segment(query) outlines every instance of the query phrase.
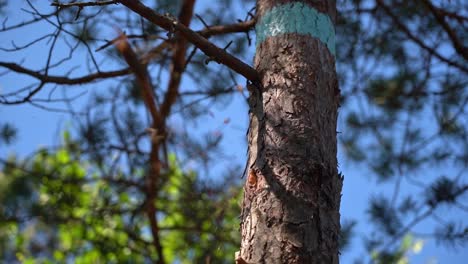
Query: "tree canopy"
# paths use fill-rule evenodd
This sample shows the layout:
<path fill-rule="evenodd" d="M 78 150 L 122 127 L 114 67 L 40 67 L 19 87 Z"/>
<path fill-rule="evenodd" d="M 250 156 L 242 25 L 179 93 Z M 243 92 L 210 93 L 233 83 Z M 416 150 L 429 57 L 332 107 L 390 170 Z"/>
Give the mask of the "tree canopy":
<path fill-rule="evenodd" d="M 231 263 L 240 242 L 239 221 L 244 152 L 229 156 L 229 136 L 232 120 L 225 119 L 208 127 L 207 118 L 231 103 L 237 110 L 235 118 L 246 120 L 247 83 L 257 77 L 250 66 L 255 42 L 255 1 L 243 0 L 202 1 L 186 0 L 124 1 L 23 1 L 19 4 L 4 0 L 0 4 L 0 12 L 4 18 L 0 27 L 1 109 L 30 105 L 45 114 L 66 113 L 69 121 L 59 126 L 60 135 L 55 143 L 26 153 L 0 153 L 0 262 L 13 263 Z M 370 194 L 365 218 L 342 214 L 342 251 L 363 249 L 357 263 L 406 263 L 409 251 L 419 251 L 423 240 L 436 240 L 440 245 L 461 249 L 468 241 L 467 211 L 468 121 L 468 46 L 468 4 L 461 0 L 441 1 L 353 0 L 337 1 L 336 58 L 341 94 L 341 104 L 338 131 L 340 160 L 345 186 L 359 176 L 377 184 L 376 190 L 364 189 Z M 0 147 L 16 146 L 19 120 L 8 122 L 0 121 Z M 354 198 L 345 192 L 343 200 Z M 34 129 L 26 133 L 34 137 Z"/>

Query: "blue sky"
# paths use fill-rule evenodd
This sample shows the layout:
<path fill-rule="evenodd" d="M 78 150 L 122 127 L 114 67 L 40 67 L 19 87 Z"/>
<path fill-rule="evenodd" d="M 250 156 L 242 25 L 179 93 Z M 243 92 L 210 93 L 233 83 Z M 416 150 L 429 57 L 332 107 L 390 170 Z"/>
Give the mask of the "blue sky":
<path fill-rule="evenodd" d="M 8 147 L 0 146 L 0 156 L 4 157 L 13 153 L 25 156 L 41 146 L 56 145 L 60 143 L 60 129 L 72 125 L 73 119 L 67 114 L 46 111 L 29 105 L 4 106 L 0 104 L 0 123 L 9 122 L 15 125 L 18 129 L 18 139 L 14 145 Z M 248 125 L 247 118 L 247 106 L 244 99 L 237 93 L 231 103 L 224 106 L 214 106 L 211 111 L 201 118 L 194 127 L 194 131 L 211 131 L 215 133 L 218 129 L 223 132 L 222 148 L 228 159 L 222 160 L 223 163 L 233 159 L 237 164 L 244 164 L 246 157 L 246 146 L 245 133 Z M 380 193 L 391 194 L 393 185 L 378 185 L 367 169 L 351 163 L 343 156 L 339 148 L 339 159 L 340 169 L 345 176 L 341 210 L 342 219 L 354 218 L 358 221 L 356 234 L 368 234 L 371 229 L 365 212 L 370 195 Z M 411 263 L 465 263 L 468 258 L 468 252 L 457 251 L 436 245 L 434 241 L 430 240 L 425 242 L 422 253 L 411 256 Z M 52 30 L 45 22 L 22 29 L 6 32 L 0 32 L 0 47 L 11 47 L 12 40 L 18 45 L 26 43 L 36 36 L 40 36 Z M 41 42 L 18 56 L 0 51 L 1 61 L 19 62 L 24 59 L 23 65 L 37 69 L 44 66 L 47 53 L 47 43 Z M 0 93 L 12 91 L 28 83 L 32 80 L 22 75 L 0 75 Z M 354 240 L 353 247 L 342 255 L 342 263 L 348 263 L 366 253 L 358 235 Z M 70 95 L 77 94 L 83 91 L 90 93 L 97 89 L 101 91 L 106 90 L 108 85 L 99 84 L 80 87 L 72 87 L 58 88 L 58 93 L 65 92 Z M 8 24 L 26 20 L 30 17 L 16 7 L 11 7 L 7 13 L 9 18 Z M 34 1 L 43 10 L 48 9 L 48 1 Z M 74 102 L 78 110 L 86 101 L 86 96 Z M 182 85 L 195 87 L 198 85 L 185 78 Z M 401 191 L 408 193 L 419 191 L 406 185 Z M 65 53 L 64 46 L 57 48 L 57 58 Z M 238 6 L 240 17 L 244 17 L 245 10 L 251 9 Z M 199 1 L 197 9 L 201 10 L 209 1 Z M 432 225 L 427 223 L 416 228 L 423 231 Z M 429 179 L 437 176 L 437 172 L 426 172 Z M 237 77 L 238 83 L 242 85 L 246 82 L 242 77 Z M 172 120 L 174 126 L 181 121 L 176 118 Z M 38 97 L 47 97 L 47 92 L 42 92 Z M 226 117 L 231 121 L 227 124 L 223 124 Z M 60 69 L 55 69 L 54 74 L 60 74 Z M 80 69 L 71 75 L 80 75 Z M 442 213 L 451 214 L 451 210 L 447 210 Z M 112 62 L 105 64 L 111 69 Z M 459 214 L 460 220 L 467 216 Z M 246 58 L 253 54 L 252 50 Z M 339 127 L 343 121 L 339 119 Z"/>

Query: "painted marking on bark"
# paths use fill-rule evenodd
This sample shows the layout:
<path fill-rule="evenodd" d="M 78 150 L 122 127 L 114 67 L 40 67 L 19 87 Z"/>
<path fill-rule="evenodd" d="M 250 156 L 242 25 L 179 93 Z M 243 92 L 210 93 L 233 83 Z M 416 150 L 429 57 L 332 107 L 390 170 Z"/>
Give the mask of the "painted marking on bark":
<path fill-rule="evenodd" d="M 325 44 L 331 53 L 335 56 L 335 31 L 333 23 L 329 16 L 323 13 L 318 12 L 316 9 L 302 3 L 295 2 L 277 6 L 275 7 L 265 13 L 256 25 L 256 37 L 257 35 L 256 45 L 258 46 L 269 37 L 279 36 L 280 35 L 290 33 L 295 33 L 303 35 L 309 35 L 318 39 Z"/>

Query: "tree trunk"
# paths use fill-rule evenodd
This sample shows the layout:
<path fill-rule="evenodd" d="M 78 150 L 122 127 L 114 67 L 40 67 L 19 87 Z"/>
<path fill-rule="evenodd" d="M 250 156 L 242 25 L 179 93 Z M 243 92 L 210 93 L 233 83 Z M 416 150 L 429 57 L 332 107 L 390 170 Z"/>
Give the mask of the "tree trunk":
<path fill-rule="evenodd" d="M 287 0 L 257 0 L 257 43 L 255 66 L 260 76 L 260 82 L 249 85 L 250 124 L 248 136 L 249 156 L 247 165 L 248 177 L 244 187 L 244 196 L 241 220 L 242 246 L 236 257 L 237 263 L 338 263 L 338 242 L 340 227 L 339 214 L 342 180 L 337 171 L 337 157 L 336 126 L 339 101 L 339 91 L 335 67 L 334 27 L 336 12 L 336 1 L 322 0 L 291 1 Z"/>

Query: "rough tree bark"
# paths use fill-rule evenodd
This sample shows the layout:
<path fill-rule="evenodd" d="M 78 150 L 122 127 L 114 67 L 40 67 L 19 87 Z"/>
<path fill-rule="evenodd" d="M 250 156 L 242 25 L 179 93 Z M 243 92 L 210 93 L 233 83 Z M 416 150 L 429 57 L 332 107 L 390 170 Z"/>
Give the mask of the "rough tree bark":
<path fill-rule="evenodd" d="M 338 240 L 340 228 L 339 214 L 342 180 L 337 171 L 337 148 L 336 135 L 337 109 L 339 105 L 339 91 L 335 67 L 334 28 L 336 12 L 336 2 L 327 0 L 257 0 L 257 46 L 254 66 L 260 75 L 260 83 L 249 84 L 250 98 L 250 125 L 248 134 L 249 156 L 247 165 L 248 177 L 244 187 L 244 196 L 241 220 L 242 239 L 240 252 L 236 254 L 236 263 L 338 263 Z"/>

